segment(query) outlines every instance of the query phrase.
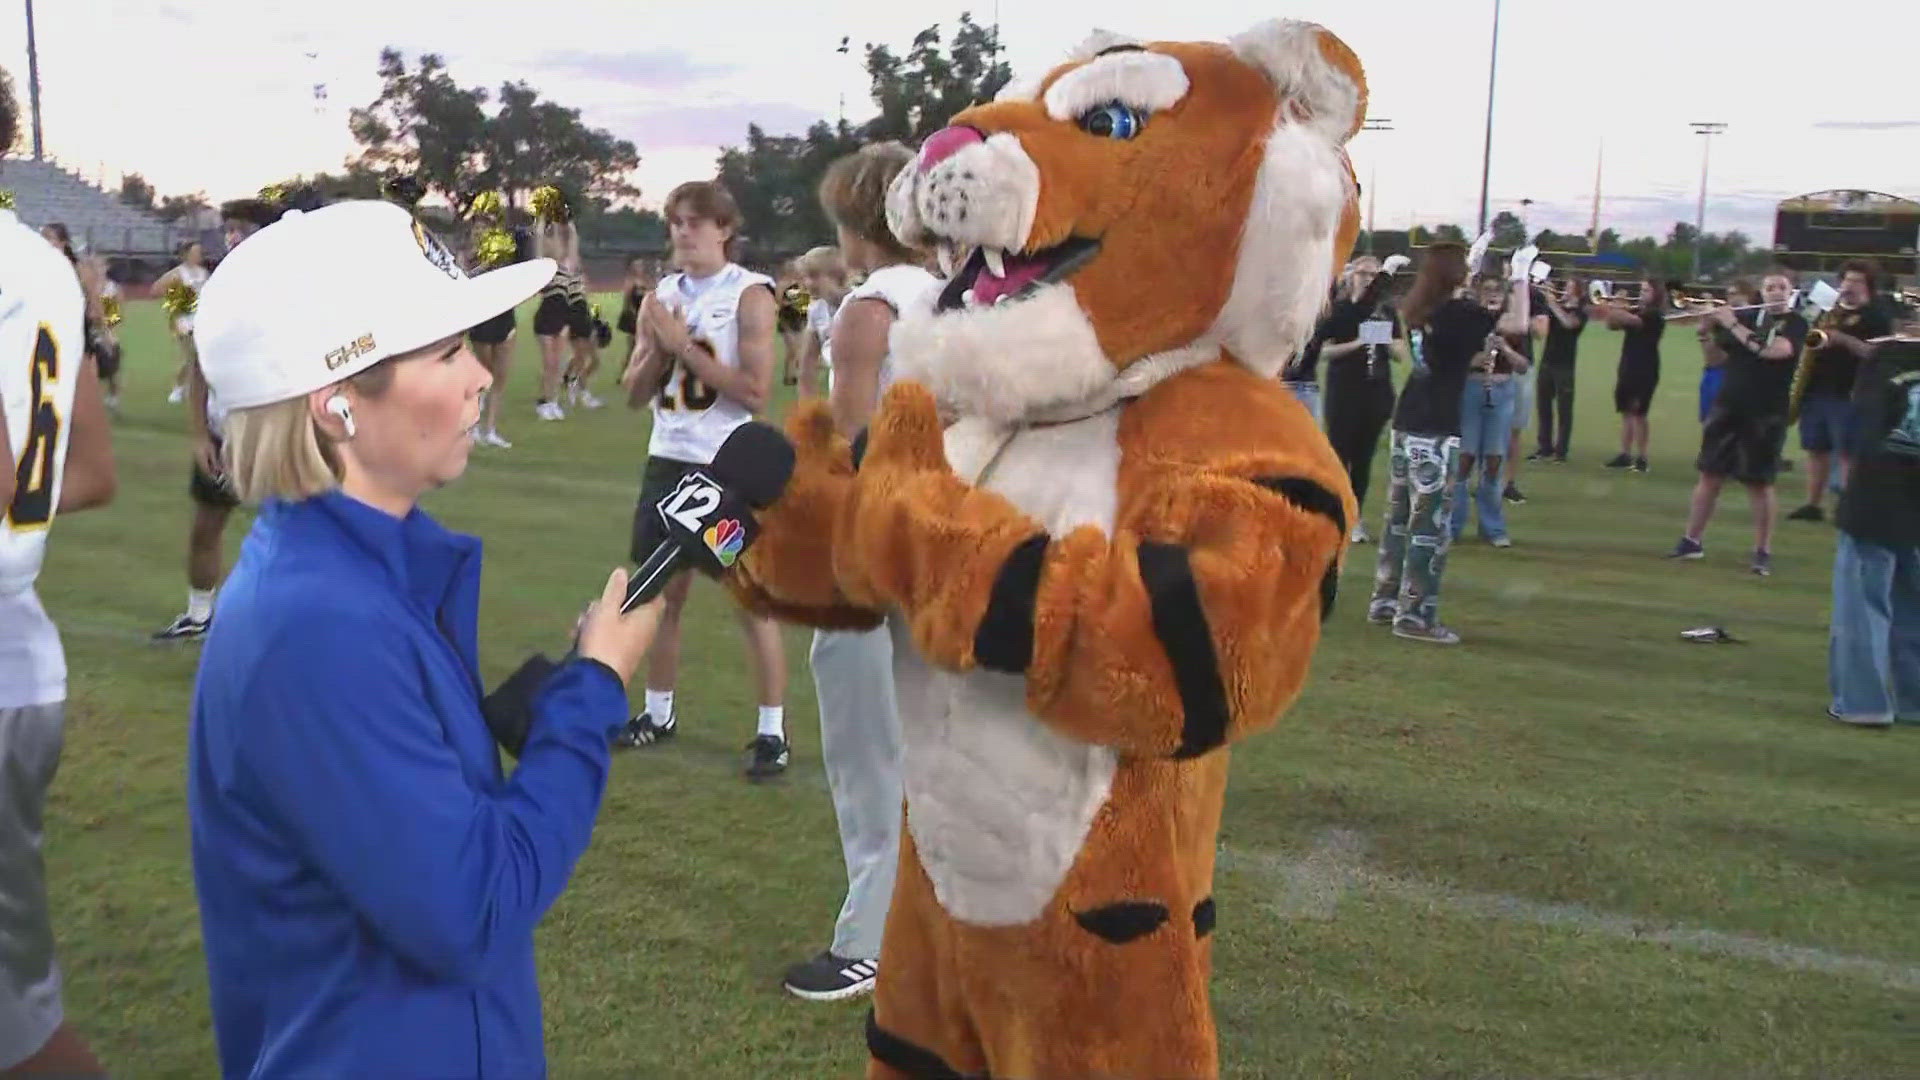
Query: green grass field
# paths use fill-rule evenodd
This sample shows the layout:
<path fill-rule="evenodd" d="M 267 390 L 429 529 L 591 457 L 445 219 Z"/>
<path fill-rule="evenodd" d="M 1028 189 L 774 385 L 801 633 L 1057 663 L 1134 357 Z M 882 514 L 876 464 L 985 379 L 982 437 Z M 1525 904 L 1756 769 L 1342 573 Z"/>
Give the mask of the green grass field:
<path fill-rule="evenodd" d="M 1573 463 L 1525 469 L 1528 504 L 1508 511 L 1515 548 L 1455 547 L 1442 612 L 1466 639 L 1457 650 L 1402 643 L 1362 619 L 1375 548 L 1355 549 L 1305 697 L 1276 727 L 1236 749 L 1222 840 L 1214 995 L 1227 1074 L 1236 1077 L 1912 1077 L 1920 1074 L 1920 733 L 1846 730 L 1823 717 L 1831 530 L 1782 522 L 1771 580 L 1749 576 L 1746 500 L 1731 493 L 1698 564 L 1662 561 L 1682 526 L 1697 435 L 1693 336 L 1669 332 L 1650 476 L 1602 470 L 1617 445 L 1611 391 L 1617 336 L 1587 332 Z M 804 630 L 791 630 L 788 712 L 795 764 L 782 782 L 751 786 L 738 767 L 754 718 L 742 647 L 721 592 L 696 589 L 679 697 L 682 736 L 671 745 L 620 756 L 592 849 L 539 935 L 549 1052 L 556 1078 L 743 1078 L 859 1075 L 865 1003 L 805 1004 L 779 991 L 782 967 L 824 946 L 845 882 L 822 770 Z M 197 648 L 148 643 L 184 605 L 188 452 L 184 408 L 164 403 L 176 357 L 153 304 L 129 311 L 115 504 L 59 522 L 40 589 L 65 635 L 73 704 L 49 821 L 50 874 L 71 1016 L 122 1078 L 215 1076 L 183 802 L 184 744 Z M 618 405 L 549 425 L 532 419 L 535 347 L 525 314 L 503 430 L 513 450 L 478 449 L 463 481 L 428 500 L 433 514 L 487 541 L 482 658 L 492 683 L 532 650 L 563 651 L 575 615 L 624 556 L 647 419 Z M 1679 631 L 1711 622 L 1747 640 L 1739 646 L 1685 645 Z M 1786 474 L 1781 509 L 1798 506 L 1805 474 Z M 1385 454 L 1367 517 L 1377 532 Z M 227 533 L 229 565 L 244 533 L 244 514 Z"/>

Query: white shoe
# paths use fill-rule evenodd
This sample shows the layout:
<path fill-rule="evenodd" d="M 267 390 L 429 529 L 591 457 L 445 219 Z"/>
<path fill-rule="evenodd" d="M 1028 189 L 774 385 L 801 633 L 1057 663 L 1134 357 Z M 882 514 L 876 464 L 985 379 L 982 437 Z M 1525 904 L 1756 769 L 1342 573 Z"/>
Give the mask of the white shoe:
<path fill-rule="evenodd" d="M 489 430 L 480 435 L 481 441 L 489 446 L 504 449 L 511 449 L 513 444 L 499 435 L 497 431 Z"/>
<path fill-rule="evenodd" d="M 179 404 L 184 401 L 185 389 L 182 385 L 175 385 L 170 392 L 168 399 L 168 404 Z"/>
<path fill-rule="evenodd" d="M 1351 530 L 1349 539 L 1351 544 L 1365 544 L 1371 542 L 1371 537 L 1363 525 L 1356 523 Z"/>
<path fill-rule="evenodd" d="M 536 415 L 539 419 L 547 421 L 559 421 L 565 419 L 565 414 L 560 404 L 554 400 L 536 405 Z"/>
<path fill-rule="evenodd" d="M 576 387 L 575 394 L 575 404 L 590 410 L 603 408 L 604 402 L 584 387 Z"/>

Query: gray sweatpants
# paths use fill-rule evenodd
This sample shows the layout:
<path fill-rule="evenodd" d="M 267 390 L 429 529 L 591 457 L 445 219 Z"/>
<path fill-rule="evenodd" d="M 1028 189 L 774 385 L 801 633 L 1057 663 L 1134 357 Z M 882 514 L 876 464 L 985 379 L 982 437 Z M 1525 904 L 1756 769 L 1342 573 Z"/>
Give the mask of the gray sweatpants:
<path fill-rule="evenodd" d="M 64 705 L 55 703 L 0 709 L 0 1072 L 36 1054 L 62 1023 L 61 974 L 55 959 L 42 854 L 43 814 L 47 792 L 56 773 L 63 746 Z"/>
<path fill-rule="evenodd" d="M 878 959 L 896 874 L 902 811 L 901 740 L 892 669 L 892 643 L 887 626 L 864 632 L 815 631 L 810 653 L 821 727 L 821 753 L 836 813 L 848 879 L 848 891 L 835 926 L 831 951 L 844 959 Z"/>

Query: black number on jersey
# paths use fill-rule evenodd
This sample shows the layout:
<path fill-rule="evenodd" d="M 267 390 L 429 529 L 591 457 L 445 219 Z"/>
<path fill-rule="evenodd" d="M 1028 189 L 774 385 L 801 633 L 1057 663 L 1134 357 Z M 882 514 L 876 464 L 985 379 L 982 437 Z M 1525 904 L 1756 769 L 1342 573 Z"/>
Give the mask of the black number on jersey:
<path fill-rule="evenodd" d="M 30 372 L 30 418 L 23 450 L 17 463 L 15 495 L 7 511 L 5 523 L 15 528 L 26 529 L 44 528 L 53 516 L 54 456 L 62 421 L 47 384 L 59 378 L 59 349 L 48 325 L 42 323 L 37 330 Z"/>
<path fill-rule="evenodd" d="M 704 411 L 719 401 L 719 392 L 703 383 L 691 369 L 685 367 L 676 356 L 667 361 L 668 366 L 657 395 L 657 401 L 661 409 L 671 411 L 683 408 L 690 411 Z M 695 345 L 713 356 L 712 350 L 708 343 L 696 341 Z M 678 400 L 675 395 L 676 385 L 679 390 Z"/>

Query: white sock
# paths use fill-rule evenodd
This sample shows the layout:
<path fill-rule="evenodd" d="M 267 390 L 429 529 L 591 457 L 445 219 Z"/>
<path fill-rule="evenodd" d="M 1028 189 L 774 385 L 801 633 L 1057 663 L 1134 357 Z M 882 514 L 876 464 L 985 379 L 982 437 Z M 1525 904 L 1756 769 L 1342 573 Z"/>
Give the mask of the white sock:
<path fill-rule="evenodd" d="M 784 706 L 760 706 L 758 714 L 758 735 L 771 735 L 779 737 L 784 741 Z"/>
<path fill-rule="evenodd" d="M 211 617 L 216 590 L 211 589 L 207 590 L 190 589 L 186 615 L 193 621 L 205 621 Z"/>
<path fill-rule="evenodd" d="M 664 727 L 673 725 L 673 706 L 674 690 L 657 691 L 650 688 L 645 691 L 645 710 L 652 718 L 656 725 Z"/>

